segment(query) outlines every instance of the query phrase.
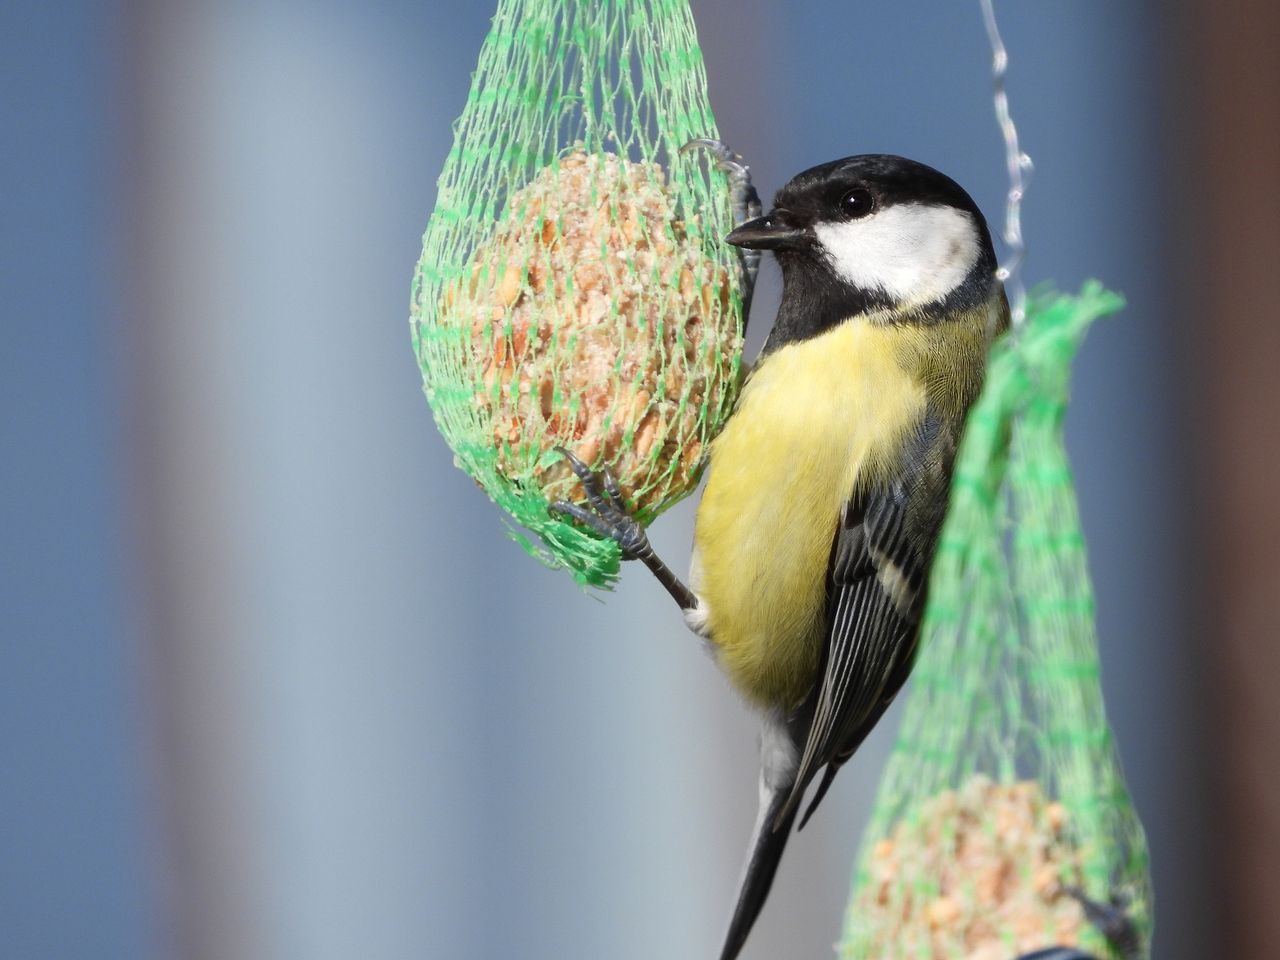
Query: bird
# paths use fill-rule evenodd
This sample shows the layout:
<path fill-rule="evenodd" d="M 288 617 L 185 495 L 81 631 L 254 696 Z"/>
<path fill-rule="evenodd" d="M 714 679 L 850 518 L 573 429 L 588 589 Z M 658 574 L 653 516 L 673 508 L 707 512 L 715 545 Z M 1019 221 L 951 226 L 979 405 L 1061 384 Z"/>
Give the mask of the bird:
<path fill-rule="evenodd" d="M 771 253 L 781 270 L 782 292 L 776 318 L 721 431 L 710 445 L 687 585 L 655 553 L 641 525 L 630 515 L 616 479 L 562 451 L 586 490 L 587 505 L 558 501 L 550 509 L 617 541 L 624 559 L 642 561 L 678 603 L 688 628 L 704 639 L 719 668 L 761 719 L 759 808 L 720 960 L 736 959 L 765 903 L 789 836 L 812 816 L 837 774 L 884 714 L 912 670 L 926 595 L 927 578 L 947 509 L 951 476 L 967 413 L 981 390 L 989 344 L 1009 326 L 1009 311 L 987 222 L 969 194 L 955 180 L 921 162 L 889 154 L 857 154 L 803 170 L 778 190 L 771 209 L 763 214 L 745 162 L 717 141 L 697 141 L 714 152 L 733 183 L 738 224 L 724 240 L 743 251 L 744 273 L 753 281 L 761 252 Z M 801 801 L 818 781 L 802 817 Z"/>

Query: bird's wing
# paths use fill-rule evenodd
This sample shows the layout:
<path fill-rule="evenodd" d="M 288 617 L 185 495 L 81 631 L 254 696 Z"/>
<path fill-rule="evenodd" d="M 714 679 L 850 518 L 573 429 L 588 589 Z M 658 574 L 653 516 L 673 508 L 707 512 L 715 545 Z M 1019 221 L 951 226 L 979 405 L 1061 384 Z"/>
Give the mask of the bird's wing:
<path fill-rule="evenodd" d="M 855 751 L 905 682 L 914 656 L 933 541 L 945 507 L 947 469 L 951 445 L 937 421 L 929 418 L 905 454 L 903 467 L 892 485 L 854 496 L 846 503 L 836 531 L 828 570 L 827 637 L 821 681 L 811 699 L 812 716 L 791 795 L 774 823 L 779 824 L 792 812 L 817 772 L 829 764 L 828 775 L 805 817 L 812 813 L 839 765 Z"/>

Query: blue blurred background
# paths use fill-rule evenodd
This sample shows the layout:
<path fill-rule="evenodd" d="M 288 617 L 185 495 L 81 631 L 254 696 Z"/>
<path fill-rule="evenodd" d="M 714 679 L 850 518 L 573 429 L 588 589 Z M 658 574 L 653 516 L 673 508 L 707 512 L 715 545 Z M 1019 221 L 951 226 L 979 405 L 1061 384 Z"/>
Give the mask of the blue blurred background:
<path fill-rule="evenodd" d="M 601 603 L 532 562 L 506 538 L 494 508 L 453 465 L 422 398 L 406 324 L 410 273 L 493 2 L 238 0 L 8 0 L 0 9 L 3 337 L 0 353 L 0 558 L 0 958 L 422 958 L 709 957 L 717 949 L 755 804 L 755 726 L 649 579 L 632 573 Z M 1230 320 L 1270 315 L 1205 269 L 1207 241 L 1234 228 L 1205 209 L 1274 212 L 1274 188 L 1232 195 L 1277 167 L 1234 168 L 1224 138 L 1266 126 L 1243 152 L 1277 160 L 1270 65 L 1274 10 L 1222 24 L 1192 3 L 1042 0 L 998 5 L 1013 62 L 1011 98 L 1037 171 L 1025 209 L 1029 280 L 1099 277 L 1128 296 L 1129 310 L 1095 329 L 1078 363 L 1068 429 L 1097 588 L 1106 691 L 1124 764 L 1154 852 L 1160 960 L 1276 956 L 1275 881 L 1240 865 L 1277 844 L 1277 760 L 1272 742 L 1276 565 L 1274 508 L 1227 525 L 1233 476 L 1276 477 L 1274 422 L 1261 415 L 1249 448 L 1265 455 L 1251 467 L 1213 456 L 1216 424 L 1277 390 L 1259 363 L 1237 367 L 1226 346 L 1271 350 Z M 693 0 L 722 134 L 748 157 L 766 196 L 802 167 L 853 152 L 901 152 L 946 169 L 999 220 L 1005 182 L 977 3 Z M 892 733 L 891 719 L 842 776 L 820 818 L 794 841 L 772 900 L 744 958 L 830 956 L 859 834 Z M 676 558 L 688 548 L 693 505 L 684 503 L 654 528 L 659 553 Z M 1242 558 L 1231 537 L 1252 543 L 1247 576 L 1215 576 L 1214 558 Z M 1274 245 L 1245 279 L 1274 293 Z M 1253 616 L 1233 625 L 1230 590 L 1252 586 Z M 776 303 L 776 276 L 766 267 L 759 317 Z M 1231 91 L 1249 91 L 1251 109 L 1219 109 Z M 1234 71 L 1230 91 L 1210 78 L 1214 63 Z M 1247 399 L 1223 385 L 1257 382 Z"/>

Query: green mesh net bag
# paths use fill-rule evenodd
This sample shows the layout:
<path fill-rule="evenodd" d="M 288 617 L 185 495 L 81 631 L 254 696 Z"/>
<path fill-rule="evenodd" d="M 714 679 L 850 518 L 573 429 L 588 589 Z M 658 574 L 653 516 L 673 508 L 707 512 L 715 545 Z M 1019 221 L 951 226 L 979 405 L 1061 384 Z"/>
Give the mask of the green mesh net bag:
<path fill-rule="evenodd" d="M 437 204 L 427 228 L 412 290 L 411 329 L 428 399 L 457 464 L 538 541 L 512 527 L 513 535 L 540 559 L 569 569 L 580 583 L 606 586 L 618 576 L 618 546 L 547 512 L 553 499 L 582 500 L 582 490 L 557 447 L 569 450 L 593 468 L 610 467 L 637 519 L 645 524 L 696 486 L 706 446 L 730 411 L 739 382 L 742 342 L 742 280 L 736 253 L 720 239 L 733 228 L 729 185 L 704 152 L 680 153 L 688 140 L 717 136 L 690 10 L 685 0 L 500 0 L 439 183 Z"/>
<path fill-rule="evenodd" d="M 970 416 L 955 470 L 951 506 L 932 571 L 920 653 L 898 740 L 891 756 L 856 872 L 840 953 L 847 960 L 1004 960 L 1050 946 L 1078 946 L 1099 957 L 1145 958 L 1151 930 L 1151 901 L 1144 836 L 1122 780 L 1101 697 L 1092 591 L 1062 430 L 1071 360 L 1091 320 L 1119 308 L 1121 299 L 1090 283 L 1077 298 L 1044 294 L 1031 298 L 1024 327 L 996 345 L 983 394 Z M 1108 941 L 1087 915 L 1115 903 L 1131 927 Z"/>

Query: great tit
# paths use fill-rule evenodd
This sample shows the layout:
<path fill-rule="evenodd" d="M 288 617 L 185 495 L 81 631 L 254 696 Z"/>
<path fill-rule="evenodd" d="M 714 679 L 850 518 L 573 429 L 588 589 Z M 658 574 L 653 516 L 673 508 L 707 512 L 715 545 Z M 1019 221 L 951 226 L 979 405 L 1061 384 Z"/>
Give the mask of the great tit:
<path fill-rule="evenodd" d="M 816 166 L 797 175 L 777 193 L 772 211 L 739 224 L 725 240 L 751 254 L 743 263 L 752 274 L 760 251 L 771 251 L 782 270 L 783 290 L 777 318 L 722 431 L 710 446 L 705 489 L 698 509 L 688 588 L 655 555 L 641 527 L 628 516 L 616 480 L 569 458 L 587 492 L 590 508 L 561 502 L 552 507 L 619 541 L 625 558 L 643 560 L 675 598 L 689 627 L 704 639 L 729 680 L 763 718 L 759 812 L 721 960 L 735 959 L 765 901 L 805 791 L 821 771 L 822 777 L 800 825 L 813 813 L 841 766 L 852 756 L 895 697 L 912 669 L 931 559 L 946 512 L 953 462 L 967 412 L 980 391 L 989 341 L 1007 327 L 1009 313 L 987 224 L 973 200 L 954 180 L 921 163 L 891 155 L 858 155 Z M 722 148 L 718 154 L 738 189 L 759 210 L 742 160 Z"/>

